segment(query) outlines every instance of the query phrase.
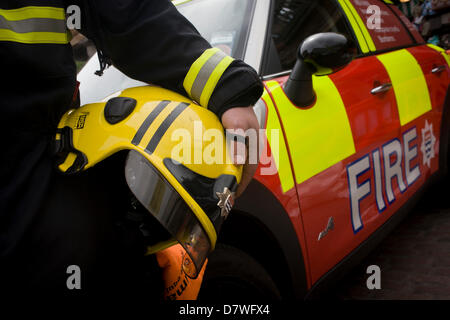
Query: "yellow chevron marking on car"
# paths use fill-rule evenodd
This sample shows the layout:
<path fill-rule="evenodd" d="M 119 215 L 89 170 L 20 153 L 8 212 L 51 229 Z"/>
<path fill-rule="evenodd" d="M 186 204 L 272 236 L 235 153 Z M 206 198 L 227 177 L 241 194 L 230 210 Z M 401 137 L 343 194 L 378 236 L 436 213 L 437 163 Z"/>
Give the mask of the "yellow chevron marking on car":
<path fill-rule="evenodd" d="M 349 0 L 344 0 L 348 7 L 351 12 L 352 12 L 353 16 L 362 32 L 367 43 L 370 51 L 376 51 L 376 48 L 371 36 L 365 24 L 356 10 Z M 356 27 L 352 25 L 354 30 L 358 29 Z"/>
<path fill-rule="evenodd" d="M 443 48 L 440 47 L 432 44 L 428 44 L 427 46 L 441 53 L 448 64 L 450 67 L 450 57 Z"/>
<path fill-rule="evenodd" d="M 404 49 L 376 56 L 384 65 L 390 77 L 396 97 L 400 120 L 402 126 L 414 120 L 432 109 L 428 88 L 423 72 L 419 64 L 412 54 L 405 49 Z"/>
<path fill-rule="evenodd" d="M 278 82 L 272 81 L 267 83 L 283 115 L 283 124 L 287 134 L 289 148 L 292 158 L 297 183 L 301 183 L 341 161 L 355 153 L 355 147 L 351 129 L 346 110 L 340 94 L 331 79 L 327 76 L 318 77 L 314 76 L 313 81 L 318 99 L 312 108 L 300 109 L 292 105 Z"/>
<path fill-rule="evenodd" d="M 370 51 L 368 45 L 360 28 L 358 23 L 350 10 L 347 5 L 345 1 L 346 0 L 339 0 L 339 3 L 344 11 L 351 25 L 357 39 L 360 45 L 361 50 L 364 54 Z"/>
<path fill-rule="evenodd" d="M 278 155 L 272 154 L 276 160 L 278 157 L 278 161 L 279 162 L 275 161 L 282 189 L 284 193 L 290 190 L 295 186 L 289 157 L 284 136 L 283 131 L 280 124 L 277 112 L 270 97 L 266 91 L 262 97 L 265 102 L 268 109 L 267 124 L 267 138 L 268 142 L 271 147 L 278 143 Z M 271 130 L 278 130 L 278 141 L 272 141 L 275 137 L 271 134 Z M 272 148 L 272 153 L 276 152 L 276 148 Z"/>

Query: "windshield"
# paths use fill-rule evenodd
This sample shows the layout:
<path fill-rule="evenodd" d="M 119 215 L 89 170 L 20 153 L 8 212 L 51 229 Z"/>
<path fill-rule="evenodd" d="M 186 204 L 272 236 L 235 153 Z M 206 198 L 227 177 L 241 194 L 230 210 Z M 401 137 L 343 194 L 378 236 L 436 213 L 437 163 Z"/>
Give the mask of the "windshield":
<path fill-rule="evenodd" d="M 217 47 L 237 59 L 243 59 L 245 51 L 255 0 L 194 0 L 190 1 L 176 1 L 177 9 L 195 26 L 202 36 L 210 42 L 212 46 Z M 132 79 L 128 77 L 115 68 L 111 67 L 105 71 L 102 77 L 95 75 L 95 71 L 99 69 L 99 63 L 96 53 L 78 74 L 78 81 L 80 81 L 80 91 L 81 105 L 102 101 L 112 94 L 127 88 L 138 86 L 147 84 Z"/>
<path fill-rule="evenodd" d="M 195 1 L 188 1 L 177 6 L 178 10 L 189 20 L 190 20 L 204 38 L 210 42 L 212 46 L 220 48 L 227 54 L 239 59 L 243 59 L 253 5 L 255 1 L 251 0 L 199 0 Z"/>

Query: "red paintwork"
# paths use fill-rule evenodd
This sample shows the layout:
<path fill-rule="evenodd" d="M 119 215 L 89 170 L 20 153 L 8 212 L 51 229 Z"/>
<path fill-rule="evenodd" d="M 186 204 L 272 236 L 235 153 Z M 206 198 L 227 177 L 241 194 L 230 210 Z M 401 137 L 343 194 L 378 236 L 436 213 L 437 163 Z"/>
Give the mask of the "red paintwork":
<path fill-rule="evenodd" d="M 368 31 L 374 43 L 377 50 L 383 50 L 390 49 L 393 43 L 400 47 L 408 46 L 413 44 L 412 40 L 402 24 L 393 12 L 389 9 L 388 5 L 378 0 L 367 0 L 361 1 L 353 0 L 349 0 L 363 21 L 367 21 L 367 25 L 371 21 L 373 14 L 372 10 L 368 10 L 368 5 L 374 5 L 380 8 L 381 22 L 379 28 L 367 28 Z M 393 41 L 381 41 L 383 37 L 393 38 Z"/>
<path fill-rule="evenodd" d="M 304 234 L 303 223 L 300 211 L 299 200 L 296 188 L 283 192 L 280 180 L 278 173 L 274 175 L 262 175 L 260 170 L 264 167 L 269 167 L 270 165 L 265 166 L 261 164 L 274 164 L 275 162 L 272 156 L 272 152 L 267 140 L 265 139 L 264 144 L 265 150 L 261 153 L 261 157 L 259 165 L 254 177 L 258 181 L 268 188 L 275 196 L 288 214 L 298 238 L 298 240 L 304 256 L 303 258 L 305 262 L 305 270 L 307 273 L 307 279 L 308 289 L 311 285 L 310 275 L 307 253 L 306 239 L 305 239 Z M 272 96 L 266 87 L 266 92 L 263 96 L 262 100 L 266 103 L 266 124 L 270 112 L 277 112 L 276 116 L 280 118 L 279 114 Z M 274 105 L 275 109 L 268 108 L 267 104 L 264 100 L 266 99 L 270 99 Z M 281 128 L 285 141 L 286 141 L 285 131 L 281 121 L 280 122 Z M 291 161 L 291 168 L 293 171 L 292 163 Z"/>
<path fill-rule="evenodd" d="M 298 186 L 306 236 L 309 252 L 311 276 L 314 283 L 326 272 L 358 246 L 362 241 L 366 239 L 406 202 L 417 190 L 430 175 L 423 175 L 408 189 L 402 195 L 395 181 L 393 185 L 396 200 L 390 206 L 383 191 L 384 197 L 387 209 L 381 213 L 378 212 L 375 201 L 374 172 L 370 170 L 359 177 L 360 183 L 370 177 L 372 194 L 360 202 L 361 219 L 364 227 L 355 235 L 352 228 L 350 213 L 349 190 L 346 173 L 346 166 L 360 158 L 364 154 L 373 150 L 367 150 L 362 153 L 358 153 L 326 170 Z M 329 216 L 335 217 L 335 231 L 328 234 L 326 240 L 317 241 L 318 234 L 325 228 Z M 409 125 L 422 128 L 429 115 L 424 115 Z M 421 172 L 429 171 L 419 162 L 420 156 L 419 150 L 419 157 L 411 162 L 411 166 L 420 165 Z M 380 146 L 384 143 L 397 137 L 393 133 L 391 138 L 385 141 L 379 141 Z M 418 129 L 418 146 L 420 147 L 422 140 Z M 432 160 L 433 165 L 437 165 L 438 158 Z M 433 134 L 438 134 L 436 129 Z M 385 182 L 382 176 L 383 186 Z M 383 160 L 380 165 L 384 165 Z"/>
<path fill-rule="evenodd" d="M 257 174 L 256 178 L 270 189 L 281 203 L 290 217 L 303 249 L 306 244 L 305 262 L 309 271 L 309 287 L 365 240 L 400 208 L 438 168 L 438 163 L 440 128 L 444 98 L 449 82 L 450 71 L 444 58 L 436 51 L 426 46 L 421 46 L 408 49 L 420 63 L 428 85 L 433 109 L 405 126 L 401 127 L 399 119 L 395 97 L 393 90 L 381 96 L 374 96 L 369 93 L 376 81 L 380 83 L 390 82 L 388 74 L 384 67 L 374 55 L 354 60 L 349 66 L 330 77 L 340 94 L 347 111 L 355 143 L 356 153 L 348 158 L 327 169 L 285 193 L 282 192 L 278 175 L 264 176 Z M 402 194 L 394 178 L 393 188 L 396 199 L 392 204 L 388 204 L 385 190 L 383 196 L 387 207 L 383 212 L 379 213 L 375 202 L 373 162 L 371 155 L 371 169 L 359 177 L 359 184 L 370 177 L 372 193 L 360 202 L 360 210 L 363 227 L 357 234 L 353 231 L 350 214 L 349 188 L 347 180 L 347 165 L 379 148 L 384 144 L 394 139 L 402 140 L 403 133 L 414 127 L 417 131 L 417 141 L 418 155 L 411 163 L 411 168 L 418 164 L 422 175 Z M 421 131 L 425 126 L 426 121 L 433 125 L 433 132 L 437 140 L 435 148 L 436 157 L 432 160 L 430 168 L 423 164 L 420 148 L 422 141 Z M 318 235 L 326 226 L 330 216 L 335 217 L 335 229 L 321 241 L 317 240 Z M 447 65 L 447 70 L 440 75 L 432 74 L 430 69 L 440 65 Z M 276 106 L 281 122 L 283 121 L 283 108 Z M 283 84 L 287 77 L 274 79 Z M 277 101 L 276 97 L 272 97 L 275 105 Z M 381 158 L 381 168 L 385 164 Z M 383 185 L 385 184 L 382 168 Z"/>
<path fill-rule="evenodd" d="M 377 145 L 380 141 L 388 141 L 391 136 L 398 130 L 400 124 L 394 91 L 392 90 L 380 95 L 372 95 L 370 91 L 381 84 L 387 83 L 391 82 L 389 76 L 382 63 L 374 56 L 354 60 L 349 66 L 337 73 L 330 76 L 332 80 L 339 92 L 346 108 L 353 134 L 356 150 L 356 152 L 362 152 L 368 148 L 372 148 Z"/>
<path fill-rule="evenodd" d="M 444 105 L 443 105 L 447 91 L 448 85 L 450 81 L 450 69 L 446 61 L 443 56 L 427 46 L 420 46 L 418 47 L 408 48 L 408 51 L 419 61 L 426 80 L 430 96 L 432 107 L 432 111 L 430 117 L 433 123 L 433 127 L 437 141 L 436 145 L 439 145 L 441 122 L 443 109 Z M 432 69 L 439 66 L 446 66 L 446 71 L 436 74 L 431 73 Z M 427 174 L 430 175 L 438 170 L 439 166 L 437 161 L 433 161 L 431 169 Z"/>
<path fill-rule="evenodd" d="M 446 85 L 449 81 L 449 72 L 450 70 L 446 61 L 442 55 L 436 53 L 436 51 L 426 46 L 421 46 L 417 47 L 412 47 L 407 49 L 420 63 L 420 65 L 425 76 L 427 82 L 433 109 L 437 109 L 438 112 L 442 112 L 443 104 L 447 89 Z M 448 72 L 443 72 L 438 74 L 434 74 L 430 71 L 437 66 L 445 66 Z"/>

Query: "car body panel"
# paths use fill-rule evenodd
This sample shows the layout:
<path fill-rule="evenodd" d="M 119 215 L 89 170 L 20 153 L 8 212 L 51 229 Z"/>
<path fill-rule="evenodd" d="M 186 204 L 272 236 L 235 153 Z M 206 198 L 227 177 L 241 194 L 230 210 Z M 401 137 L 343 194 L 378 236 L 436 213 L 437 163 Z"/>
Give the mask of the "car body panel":
<path fill-rule="evenodd" d="M 300 244 L 304 256 L 303 261 L 308 261 L 306 246 L 306 240 L 304 236 L 304 231 L 302 217 L 300 211 L 299 201 L 294 178 L 293 167 L 291 163 L 291 157 L 286 142 L 285 130 L 280 121 L 278 111 L 273 102 L 272 96 L 266 88 L 262 97 L 267 109 L 266 132 L 264 144 L 266 149 L 262 152 L 260 162 L 254 178 L 266 187 L 278 200 L 289 217 L 291 221 L 297 236 L 297 240 Z M 308 265 L 306 262 L 305 267 L 308 276 L 309 274 Z M 307 279 L 309 284 L 311 283 L 310 279 Z"/>
<path fill-rule="evenodd" d="M 300 109 L 294 106 L 281 89 L 288 77 L 278 78 L 266 83 L 273 96 L 284 127 L 293 163 L 303 220 L 311 273 L 310 277 L 313 284 L 329 270 L 365 240 L 397 211 L 438 168 L 440 125 L 442 114 L 442 107 L 448 82 L 448 74 L 440 75 L 431 74 L 430 68 L 437 63 L 446 62 L 441 56 L 426 46 L 421 46 L 400 54 L 410 58 L 401 67 L 408 68 L 408 62 L 413 64 L 412 76 L 401 79 L 394 83 L 394 89 L 379 97 L 369 93 L 375 84 L 392 81 L 387 70 L 392 67 L 392 61 L 383 64 L 378 56 L 370 56 L 357 59 L 344 69 L 328 77 L 319 77 L 333 81 L 336 91 L 330 90 L 324 81 L 314 81 L 314 86 L 317 96 L 316 104 L 307 109 Z M 410 144 L 418 155 L 408 163 L 409 169 L 419 166 L 420 176 L 409 185 L 404 158 L 401 163 L 403 184 L 394 177 L 391 186 L 394 198 L 388 199 L 384 190 L 386 183 L 382 168 L 384 164 L 382 157 L 384 144 L 394 140 L 404 144 L 403 135 L 413 129 L 416 137 Z M 360 202 L 360 226 L 356 227 L 352 225 L 348 177 L 345 168 L 364 156 L 369 157 L 370 169 L 357 179 L 361 182 L 370 181 L 370 194 Z M 434 139 L 433 143 L 434 155 L 429 166 L 418 159 L 425 134 Z M 399 102 L 409 107 L 406 112 L 403 126 L 397 102 L 399 95 L 404 95 L 411 91 L 411 87 L 416 88 L 414 100 Z M 307 113 L 321 106 L 319 102 L 324 95 L 332 100 L 325 104 L 329 109 L 317 118 L 318 123 L 314 123 Z M 325 238 L 318 242 L 318 236 L 326 227 L 331 216 L 335 220 L 335 231 Z M 314 155 L 326 157 L 327 164 L 316 170 L 320 162 L 306 160 Z M 378 158 L 379 178 L 375 180 L 374 165 L 374 157 Z M 350 139 L 348 143 L 342 137 L 346 130 L 350 130 Z M 344 115 L 341 119 L 335 113 L 345 105 Z M 381 205 L 377 203 L 373 195 L 377 187 Z M 316 139 L 325 134 L 327 130 L 332 132 L 326 139 Z M 336 146 L 340 152 L 332 156 L 333 149 L 329 145 Z M 421 60 L 428 57 L 424 64 L 418 64 L 415 55 Z M 395 91 L 399 83 L 402 90 Z M 335 126 L 336 121 L 342 126 Z M 428 74 L 421 70 L 428 70 Z"/>
<path fill-rule="evenodd" d="M 376 52 L 375 43 L 350 0 L 339 0 L 340 4 L 353 28 L 358 27 L 354 32 L 363 54 L 344 69 L 330 76 L 314 77 L 313 82 L 317 97 L 313 106 L 301 109 L 293 105 L 283 91 L 287 76 L 272 79 L 266 82 L 266 86 L 272 96 L 284 129 L 298 194 L 306 241 L 310 274 L 308 278 L 311 286 L 353 251 L 396 213 L 439 168 L 439 142 L 443 103 L 449 83 L 448 79 L 449 71 L 445 55 L 426 45 L 421 45 L 385 52 Z M 352 216 L 351 188 L 347 169 L 360 159 L 366 159 L 369 168 L 356 177 L 356 185 L 370 184 L 370 192 L 359 200 L 359 219 Z M 384 83 L 392 83 L 392 90 L 375 96 L 370 93 L 373 88 Z M 402 172 L 390 177 L 387 183 L 385 168 L 397 163 Z M 334 218 L 335 228 L 319 241 L 318 236 L 326 227 L 330 217 Z M 401 148 L 401 152 L 384 155 L 384 151 L 389 150 L 391 144 Z M 430 70 L 442 65 L 446 67 L 442 73 L 434 74 Z M 427 143 L 431 143 L 430 157 L 425 156 Z M 422 40 L 410 28 L 416 42 Z M 315 108 L 318 117 L 309 116 Z M 325 113 L 319 113 L 318 109 L 324 106 Z M 355 227 L 355 220 L 360 223 Z"/>
<path fill-rule="evenodd" d="M 448 84 L 448 70 L 437 75 L 431 73 L 431 69 L 446 62 L 444 58 L 428 46 L 420 46 L 401 51 L 400 55 L 387 62 L 378 56 L 368 56 L 357 59 L 344 69 L 326 78 L 332 80 L 340 99 L 336 99 L 335 92 L 315 78 L 314 85 L 317 96 L 316 103 L 309 108 L 299 109 L 292 104 L 283 92 L 282 87 L 287 80 L 286 76 L 272 80 L 266 83 L 274 99 L 284 127 L 293 164 L 303 220 L 311 273 L 310 278 L 312 284 L 358 246 L 395 213 L 439 167 L 438 157 L 439 151 L 440 124 L 442 117 L 442 108 Z M 404 143 L 402 136 L 413 129 L 416 138 L 409 143 L 418 155 L 408 163 L 409 170 L 405 171 L 406 160 L 402 159 L 403 184 L 399 183 L 396 176 L 391 183 L 393 199 L 385 195 L 386 180 L 382 174 L 383 160 L 383 144 L 396 140 Z M 369 158 L 371 170 L 358 177 L 360 181 L 371 181 L 369 198 L 361 200 L 360 205 L 361 226 L 356 229 L 349 218 L 350 206 L 349 184 L 345 169 L 350 164 L 365 155 Z M 342 126 L 343 121 L 336 116 L 336 109 L 342 108 L 341 101 L 345 107 L 345 119 L 350 123 L 353 147 L 337 163 L 333 163 L 330 153 L 329 143 L 333 144 L 333 133 L 331 139 L 316 139 L 332 126 L 332 121 L 339 121 Z M 395 62 L 410 70 L 408 78 L 404 76 L 394 84 L 394 89 L 379 97 L 369 94 L 375 83 L 383 83 L 392 81 L 388 71 Z M 321 116 L 319 121 L 324 127 L 314 124 L 306 114 L 317 107 L 322 96 L 328 95 L 332 99 L 327 105 L 334 109 Z M 434 156 L 428 165 L 419 159 L 426 134 L 433 140 Z M 326 155 L 329 165 L 315 171 L 316 161 L 303 161 L 313 154 Z M 336 232 L 331 232 L 325 241 L 318 241 L 318 236 L 325 228 L 330 217 L 334 218 Z M 398 98 L 410 92 L 412 87 L 416 89 L 414 99 L 402 101 Z M 407 177 L 407 173 L 419 165 L 420 176 L 415 179 Z M 374 165 L 375 157 L 379 158 L 379 179 L 375 179 Z M 402 125 L 398 100 L 405 108 Z M 303 177 L 297 171 L 314 173 Z M 338 132 L 342 135 L 345 130 L 340 126 Z M 312 132 L 309 125 L 320 132 Z M 338 147 L 347 145 L 339 142 Z M 377 187 L 379 192 L 373 196 Z M 405 59 L 400 63 L 397 58 Z M 383 53 L 384 58 L 390 53 Z M 380 198 L 378 205 L 376 195 Z"/>
<path fill-rule="evenodd" d="M 378 60 L 382 62 L 389 75 L 395 94 L 400 121 L 400 124 L 403 126 L 431 110 L 431 102 L 425 78 L 418 61 L 414 57 L 409 51 L 404 49 L 394 51 L 377 55 Z"/>
<path fill-rule="evenodd" d="M 378 141 L 382 141 L 388 139 L 399 127 L 399 118 L 397 110 L 394 91 L 391 90 L 381 95 L 373 95 L 369 93 L 374 87 L 375 82 L 381 84 L 390 82 L 389 76 L 386 70 L 379 60 L 374 56 L 369 56 L 355 60 L 343 70 L 329 76 L 337 88 L 345 105 L 351 128 L 355 146 L 356 152 L 360 152 L 368 148 L 373 148 Z"/>
<path fill-rule="evenodd" d="M 277 81 L 270 81 L 266 83 L 274 98 L 285 129 L 297 183 L 301 183 L 345 158 L 354 153 L 355 149 L 346 111 L 338 90 L 328 76 L 314 77 L 313 82 L 317 97 L 315 103 L 308 108 L 300 109 L 294 106 L 284 92 L 282 87 L 287 78 L 283 77 Z"/>

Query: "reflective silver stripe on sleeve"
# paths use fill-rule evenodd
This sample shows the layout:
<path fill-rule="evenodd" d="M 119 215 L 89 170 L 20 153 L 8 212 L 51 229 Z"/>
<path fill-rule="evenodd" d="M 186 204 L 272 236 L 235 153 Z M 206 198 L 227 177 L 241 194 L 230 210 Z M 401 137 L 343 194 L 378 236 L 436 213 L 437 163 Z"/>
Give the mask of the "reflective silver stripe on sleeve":
<path fill-rule="evenodd" d="M 45 32 L 66 33 L 66 21 L 62 20 L 46 18 L 33 18 L 21 20 L 13 21 L 6 20 L 1 14 L 0 17 L 0 29 L 6 29 L 18 33 L 41 32 Z"/>
<path fill-rule="evenodd" d="M 199 72 L 192 86 L 191 93 L 192 98 L 198 102 L 200 102 L 200 99 L 207 82 L 217 66 L 223 59 L 227 57 L 227 56 L 223 51 L 219 50 L 212 56 L 208 60 L 203 66 Z"/>

